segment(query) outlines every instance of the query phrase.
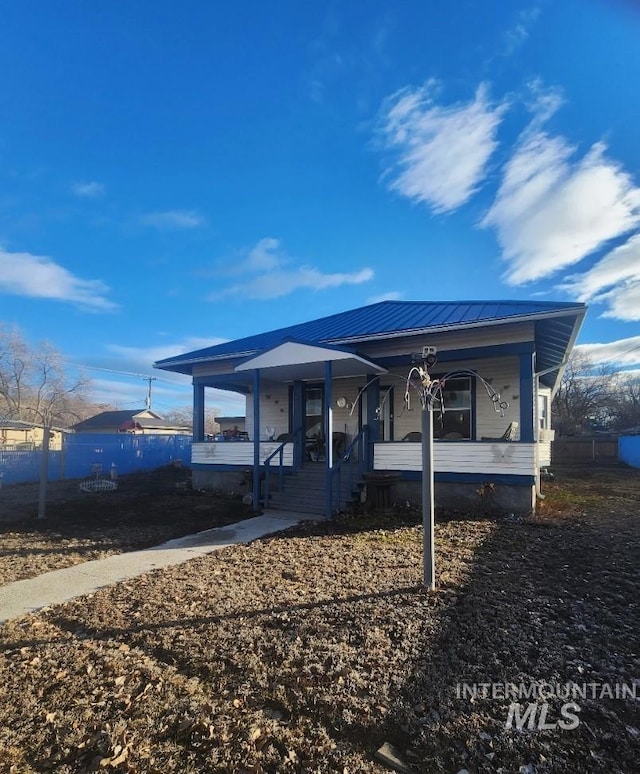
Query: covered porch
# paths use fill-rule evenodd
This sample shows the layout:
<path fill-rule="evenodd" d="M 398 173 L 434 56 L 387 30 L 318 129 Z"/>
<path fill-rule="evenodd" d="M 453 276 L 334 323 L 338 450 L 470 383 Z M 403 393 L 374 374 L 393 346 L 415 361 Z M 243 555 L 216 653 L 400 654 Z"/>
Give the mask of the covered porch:
<path fill-rule="evenodd" d="M 249 470 L 254 508 L 268 507 L 279 490 L 291 488 L 293 476 L 308 482 L 314 470 L 313 481 L 322 485 L 314 494 L 326 516 L 343 507 L 356 479 L 362 480 L 365 472 L 396 472 L 409 487 L 421 477 L 420 408 L 403 409 L 405 388 L 401 374 L 409 371 L 406 366 L 392 370 L 385 365 L 340 349 L 289 342 L 236 364 L 233 374 L 194 375 L 194 415 L 196 422 L 192 459 L 195 481 L 207 473 L 218 482 L 235 474 L 237 481 Z M 465 385 L 452 380 L 447 397 L 448 411 L 439 417 L 434 452 L 435 480 L 446 486 L 473 485 L 483 480 L 528 487 L 530 502 L 542 451 L 538 438 L 533 437 L 534 420 L 532 402 L 515 401 L 510 418 L 484 418 L 472 379 Z M 246 396 L 246 441 L 206 442 L 204 436 L 205 387 L 232 389 Z M 517 381 L 519 394 L 532 394 L 533 371 L 531 355 L 504 361 L 501 368 L 508 371 L 503 380 Z M 489 414 L 496 414 L 487 400 Z M 229 488 L 214 482 L 214 488 Z"/>
<path fill-rule="evenodd" d="M 355 463 L 363 470 L 369 467 L 369 428 L 375 424 L 377 377 L 387 372 L 384 367 L 351 351 L 288 341 L 258 355 L 236 363 L 232 374 L 194 375 L 194 439 L 192 462 L 195 472 L 205 470 L 224 472 L 251 471 L 253 503 L 256 510 L 270 502 L 268 492 L 273 476 L 277 477 L 277 486 L 281 486 L 285 477 L 306 469 L 323 470 L 322 510 L 328 514 L 340 506 L 340 498 L 336 499 L 336 490 L 343 473 L 342 469 Z M 208 386 L 242 393 L 246 398 L 246 441 L 207 442 L 204 434 L 205 390 Z M 362 383 L 371 399 L 357 404 L 357 410 L 353 411 Z"/>

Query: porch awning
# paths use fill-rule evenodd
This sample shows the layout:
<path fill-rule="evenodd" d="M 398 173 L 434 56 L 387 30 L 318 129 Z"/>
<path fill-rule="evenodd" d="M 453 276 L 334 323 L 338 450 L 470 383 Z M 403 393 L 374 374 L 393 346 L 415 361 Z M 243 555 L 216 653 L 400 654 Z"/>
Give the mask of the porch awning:
<path fill-rule="evenodd" d="M 324 379 L 325 363 L 332 362 L 332 377 L 361 376 L 368 373 L 386 373 L 387 369 L 350 351 L 332 347 L 324 347 L 296 342 L 286 342 L 253 357 L 234 367 L 236 372 L 258 369 L 269 372 L 264 375 L 271 379 L 282 381 Z"/>

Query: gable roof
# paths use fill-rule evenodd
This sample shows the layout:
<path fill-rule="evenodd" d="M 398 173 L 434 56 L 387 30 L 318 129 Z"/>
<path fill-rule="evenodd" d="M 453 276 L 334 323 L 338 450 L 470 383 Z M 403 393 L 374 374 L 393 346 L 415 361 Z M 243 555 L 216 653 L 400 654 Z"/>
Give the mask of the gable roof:
<path fill-rule="evenodd" d="M 566 352 L 573 344 L 586 310 L 585 304 L 568 302 L 520 301 L 468 301 L 446 302 L 416 301 L 385 301 L 291 326 L 227 342 L 158 361 L 154 367 L 190 375 L 198 363 L 235 358 L 246 358 L 273 348 L 290 339 L 316 345 L 354 345 L 383 338 L 467 329 L 499 324 L 527 321 L 535 322 L 536 344 L 539 351 L 538 371 L 560 366 Z M 546 380 L 552 383 L 556 377 Z"/>
<path fill-rule="evenodd" d="M 150 413 L 152 417 L 159 420 L 161 417 L 153 412 L 150 412 L 146 409 L 137 409 L 133 410 L 121 410 L 105 411 L 93 416 L 74 425 L 72 429 L 79 430 L 119 426 L 128 421 L 130 421 L 144 413 Z"/>
<path fill-rule="evenodd" d="M 44 424 L 21 420 L 4 418 L 0 418 L 0 429 L 16 430 L 23 431 L 33 429 L 44 429 Z M 51 426 L 48 430 L 63 432 L 70 432 L 67 429 L 55 426 Z"/>

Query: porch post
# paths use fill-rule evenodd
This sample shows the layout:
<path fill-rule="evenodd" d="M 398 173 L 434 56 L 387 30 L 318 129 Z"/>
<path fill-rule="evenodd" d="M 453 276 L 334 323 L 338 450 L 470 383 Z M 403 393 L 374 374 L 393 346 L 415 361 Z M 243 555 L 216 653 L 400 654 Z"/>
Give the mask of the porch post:
<path fill-rule="evenodd" d="M 193 442 L 200 442 L 204 441 L 205 435 L 205 400 L 204 395 L 205 385 L 193 383 Z"/>
<path fill-rule="evenodd" d="M 294 455 L 294 469 L 299 470 L 303 465 L 305 450 L 305 434 L 303 424 L 303 383 L 298 380 L 293 382 L 292 398 L 293 402 L 293 408 L 292 415 L 293 427 L 291 428 L 293 435 L 294 447 L 293 451 Z"/>
<path fill-rule="evenodd" d="M 331 473 L 332 463 L 332 436 L 333 428 L 332 405 L 331 383 L 332 375 L 332 366 L 331 361 L 325 361 L 325 385 L 324 394 L 325 398 L 324 415 L 325 455 L 326 463 L 325 512 L 327 517 L 330 517 L 332 512 L 332 477 Z"/>
<path fill-rule="evenodd" d="M 520 365 L 520 387 L 519 391 L 520 407 L 520 440 L 524 442 L 534 443 L 534 355 L 531 353 L 523 353 L 519 355 Z"/>
<path fill-rule="evenodd" d="M 423 543 L 423 584 L 426 589 L 434 590 L 435 586 L 434 521 L 434 482 L 433 459 L 433 412 L 430 396 L 428 405 L 422 409 L 421 427 L 422 433 L 422 483 L 421 487 L 422 501 Z"/>
<path fill-rule="evenodd" d="M 366 423 L 369 429 L 366 469 L 371 471 L 374 461 L 374 443 L 379 439 L 379 422 L 376 410 L 379 406 L 380 400 L 380 389 L 379 380 L 375 374 L 367 374 L 366 379 L 368 384 L 367 391 L 367 410 Z"/>
<path fill-rule="evenodd" d="M 260 511 L 260 496 L 261 492 L 260 471 L 260 373 L 259 369 L 255 369 L 253 373 L 253 445 L 254 456 L 253 465 L 253 511 Z M 265 503 L 265 507 L 268 507 L 268 503 Z"/>

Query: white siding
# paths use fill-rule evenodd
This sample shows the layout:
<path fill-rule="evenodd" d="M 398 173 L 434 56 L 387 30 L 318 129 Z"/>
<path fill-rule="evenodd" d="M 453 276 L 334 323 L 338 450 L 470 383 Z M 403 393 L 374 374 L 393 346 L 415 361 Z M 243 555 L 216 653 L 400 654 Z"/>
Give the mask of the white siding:
<path fill-rule="evenodd" d="M 199 464 L 226 465 L 236 465 L 246 467 L 251 467 L 254 461 L 253 456 L 254 444 L 245 442 L 215 442 L 213 443 L 195 443 L 192 447 L 192 463 Z M 275 442 L 260 442 L 260 459 L 261 465 L 266 458 L 278 448 L 279 444 Z M 284 447 L 283 456 L 283 465 L 288 466 L 293 466 L 293 444 L 289 443 Z M 279 454 L 269 463 L 277 467 L 279 463 Z"/>
<path fill-rule="evenodd" d="M 436 375 L 442 375 L 446 372 L 469 367 L 489 382 L 493 388 L 500 393 L 501 399 L 509 403 L 503 417 L 495 411 L 494 405 L 488 396 L 482 383 L 476 379 L 476 402 L 474 407 L 476 424 L 476 438 L 489 437 L 500 438 L 512 421 L 519 422 L 520 408 L 520 400 L 519 361 L 517 357 L 506 357 L 472 361 L 468 363 L 456 362 L 436 366 L 433 370 Z M 409 368 L 394 369 L 395 378 L 391 376 L 381 377 L 381 384 L 394 385 L 394 440 L 401 440 L 408 432 L 421 430 L 421 406 L 417 395 L 414 391 L 410 392 L 410 411 L 404 404 L 404 386 Z"/>
<path fill-rule="evenodd" d="M 551 465 L 551 441 L 538 441 L 539 467 L 543 467 Z"/>
<path fill-rule="evenodd" d="M 434 471 L 439 472 L 492 474 L 535 475 L 535 444 L 514 443 L 462 442 L 434 443 Z M 398 443 L 378 443 L 374 445 L 374 469 L 389 470 L 422 471 L 422 449 L 420 443 L 400 442 Z"/>
<path fill-rule="evenodd" d="M 198 364 L 193 366 L 193 377 L 202 376 L 209 376 L 225 374 L 235 373 L 234 366 L 227 361 L 222 361 L 218 362 L 213 362 Z"/>
<path fill-rule="evenodd" d="M 261 384 L 260 409 L 260 440 L 267 440 L 266 427 L 271 427 L 275 429 L 275 438 L 289 431 L 288 422 L 288 415 L 289 388 L 287 384 L 269 382 Z M 252 440 L 254 433 L 253 404 L 253 395 L 247 395 L 246 400 L 246 430 Z"/>
<path fill-rule="evenodd" d="M 467 331 L 422 334 L 414 336 L 400 336 L 396 338 L 390 338 L 383 341 L 359 344 L 357 349 L 364 357 L 370 357 L 375 360 L 376 356 L 380 357 L 421 351 L 423 345 L 437 346 L 440 350 L 489 346 L 534 340 L 534 328 L 533 323 L 479 326 Z"/>

